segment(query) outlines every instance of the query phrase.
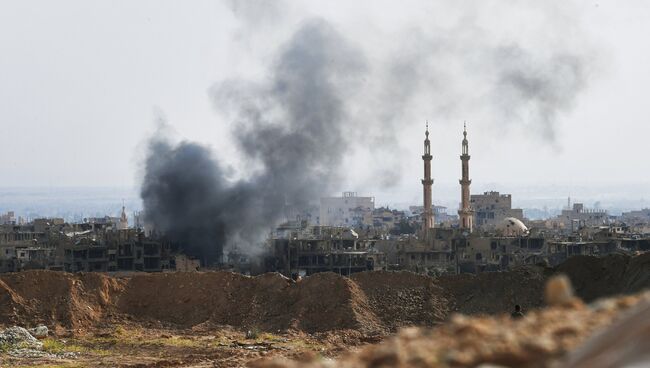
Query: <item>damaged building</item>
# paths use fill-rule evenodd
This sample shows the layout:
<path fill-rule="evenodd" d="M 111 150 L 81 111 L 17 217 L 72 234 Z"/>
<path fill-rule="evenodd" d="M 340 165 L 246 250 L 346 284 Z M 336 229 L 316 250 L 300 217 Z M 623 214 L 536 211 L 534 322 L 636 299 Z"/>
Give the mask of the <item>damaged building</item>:
<path fill-rule="evenodd" d="M 298 275 L 303 276 L 321 272 L 333 272 L 343 275 L 348 275 L 357 272 L 386 269 L 386 255 L 375 248 L 375 240 L 361 239 L 353 229 L 340 227 L 316 226 L 307 226 L 300 228 L 284 237 L 271 239 L 271 254 L 266 259 L 266 270 L 272 272 L 276 271 L 288 276 Z"/>

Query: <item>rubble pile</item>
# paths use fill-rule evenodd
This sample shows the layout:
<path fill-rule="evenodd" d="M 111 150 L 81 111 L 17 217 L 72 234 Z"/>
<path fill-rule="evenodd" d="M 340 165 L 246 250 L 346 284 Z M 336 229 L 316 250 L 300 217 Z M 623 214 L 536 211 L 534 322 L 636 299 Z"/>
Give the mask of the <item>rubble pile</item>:
<path fill-rule="evenodd" d="M 0 346 L 4 346 L 3 347 L 8 350 L 21 349 L 42 349 L 43 345 L 40 341 L 30 334 L 30 333 L 27 329 L 20 327 L 15 326 L 6 329 L 0 333 Z"/>
<path fill-rule="evenodd" d="M 46 326 L 40 325 L 34 328 L 28 329 L 17 326 L 13 326 L 0 331 L 0 355 L 6 357 L 24 359 L 22 358 L 31 359 L 43 358 L 56 359 L 65 359 L 76 358 L 79 354 L 74 352 L 48 352 L 43 343 L 38 339 L 45 339 L 48 335 L 49 331 Z M 8 362 L 3 360 L 2 363 Z M 14 366 L 10 362 L 10 366 Z"/>

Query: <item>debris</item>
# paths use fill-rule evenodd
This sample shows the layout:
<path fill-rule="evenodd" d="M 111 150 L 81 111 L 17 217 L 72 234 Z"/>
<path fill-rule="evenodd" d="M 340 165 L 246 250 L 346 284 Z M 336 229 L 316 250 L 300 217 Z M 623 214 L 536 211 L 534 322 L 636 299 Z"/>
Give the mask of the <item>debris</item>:
<path fill-rule="evenodd" d="M 34 337 L 38 339 L 43 339 L 47 337 L 49 332 L 48 328 L 44 325 L 40 325 L 34 328 L 28 329 L 29 333 Z"/>
<path fill-rule="evenodd" d="M 6 329 L 0 333 L 0 345 L 8 350 L 23 349 L 42 349 L 43 344 L 28 332 L 25 328 L 15 326 Z"/>

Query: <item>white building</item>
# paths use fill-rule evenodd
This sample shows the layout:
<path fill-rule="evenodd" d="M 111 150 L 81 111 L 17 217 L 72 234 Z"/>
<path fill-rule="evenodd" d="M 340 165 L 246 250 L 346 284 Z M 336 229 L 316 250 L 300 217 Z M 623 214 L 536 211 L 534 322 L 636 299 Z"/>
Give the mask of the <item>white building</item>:
<path fill-rule="evenodd" d="M 344 192 L 341 197 L 325 197 L 320 199 L 320 215 L 318 224 L 322 226 L 343 226 L 370 225 L 373 223 L 365 224 L 368 220 L 372 221 L 372 213 L 374 209 L 374 197 L 358 197 L 356 192 Z"/>

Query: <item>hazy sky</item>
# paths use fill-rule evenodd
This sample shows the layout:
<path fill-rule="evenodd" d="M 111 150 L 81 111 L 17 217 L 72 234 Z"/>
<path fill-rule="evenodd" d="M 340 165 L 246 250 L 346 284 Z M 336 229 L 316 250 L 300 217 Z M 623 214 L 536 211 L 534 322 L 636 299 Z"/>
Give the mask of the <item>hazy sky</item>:
<path fill-rule="evenodd" d="M 229 163 L 236 174 L 245 177 L 250 164 L 239 159 L 238 148 L 232 144 L 229 118 L 210 98 L 210 88 L 223 81 L 235 79 L 257 83 L 269 79 L 275 57 L 300 25 L 315 17 L 325 20 L 358 51 L 367 69 L 362 87 L 346 96 L 351 115 L 345 166 L 349 173 L 339 188 L 364 193 L 394 193 L 402 201 L 419 201 L 424 120 L 430 121 L 436 188 L 454 188 L 460 175 L 460 147 L 463 119 L 468 121 L 473 191 L 507 188 L 512 185 L 569 185 L 650 183 L 648 91 L 650 84 L 650 4 L 646 1 L 328 1 L 0 1 L 0 186 L 138 186 L 145 143 L 156 129 L 156 119 L 164 118 L 176 137 L 210 145 L 220 161 Z M 649 197 L 644 185 L 637 195 Z"/>

